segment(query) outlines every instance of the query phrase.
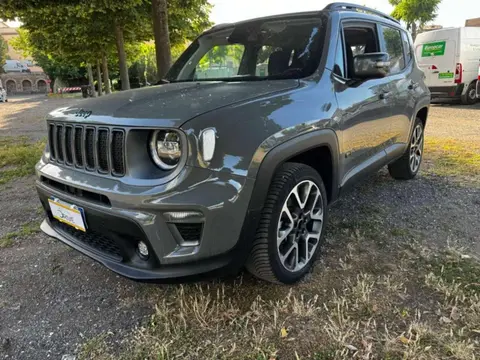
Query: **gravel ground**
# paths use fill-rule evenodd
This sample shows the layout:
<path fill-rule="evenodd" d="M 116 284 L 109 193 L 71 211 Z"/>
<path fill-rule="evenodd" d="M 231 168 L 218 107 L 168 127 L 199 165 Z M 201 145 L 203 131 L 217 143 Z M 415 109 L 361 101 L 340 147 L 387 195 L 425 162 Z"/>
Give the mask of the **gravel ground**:
<path fill-rule="evenodd" d="M 119 277 L 96 263 L 56 241 L 38 233 L 25 238 L 17 239 L 12 247 L 0 249 L 0 359 L 61 359 L 62 355 L 74 353 L 78 345 L 100 334 L 111 332 L 112 342 L 118 341 L 151 313 L 155 300 L 156 288 L 166 286 L 136 283 Z M 331 213 L 328 239 L 331 243 L 340 232 L 335 226 L 343 224 L 372 224 L 388 233 L 398 229 L 416 234 L 418 239 L 436 247 L 443 247 L 450 243 L 457 243 L 480 255 L 480 223 L 477 218 L 480 213 L 480 188 L 464 184 L 460 186 L 444 178 L 421 175 L 409 182 L 394 182 L 383 169 L 334 205 Z M 8 104 L 0 104 L 0 127 L 2 135 L 17 136 L 24 135 L 36 139 L 45 137 L 43 117 L 46 113 L 55 108 L 83 101 L 74 99 L 47 99 L 43 97 L 12 98 Z M 0 225 L 2 234 L 17 230 L 24 224 L 41 221 L 39 205 L 33 185 L 34 178 L 25 178 L 0 188 Z M 459 140 L 480 141 L 480 104 L 473 108 L 450 105 L 434 105 L 431 111 L 427 132 L 428 136 L 455 138 Z M 256 281 L 247 276 L 243 286 L 255 286 Z M 336 256 L 328 252 L 326 256 Z"/>
<path fill-rule="evenodd" d="M 9 103 L 2 103 L 0 110 L 0 136 L 27 136 L 33 139 L 39 139 L 46 136 L 46 128 L 44 120 L 46 114 L 54 109 L 75 104 L 82 101 L 81 99 L 63 98 L 49 98 L 44 95 L 31 95 L 29 96 L 17 96 L 9 98 Z"/>

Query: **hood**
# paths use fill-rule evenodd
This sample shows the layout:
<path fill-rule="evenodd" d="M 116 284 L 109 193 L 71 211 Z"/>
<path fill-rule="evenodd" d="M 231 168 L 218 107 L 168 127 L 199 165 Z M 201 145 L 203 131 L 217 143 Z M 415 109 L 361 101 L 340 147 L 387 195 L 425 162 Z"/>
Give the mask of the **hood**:
<path fill-rule="evenodd" d="M 187 121 L 197 116 L 216 109 L 272 93 L 295 88 L 299 86 L 298 80 L 289 80 L 252 81 L 236 82 L 193 82 L 173 83 L 120 92 L 98 98 L 79 101 L 75 106 L 58 109 L 50 113 L 49 119 L 65 120 L 84 123 L 109 124 L 132 126 L 158 126 L 161 120 L 161 126 L 170 127 L 179 127 Z"/>

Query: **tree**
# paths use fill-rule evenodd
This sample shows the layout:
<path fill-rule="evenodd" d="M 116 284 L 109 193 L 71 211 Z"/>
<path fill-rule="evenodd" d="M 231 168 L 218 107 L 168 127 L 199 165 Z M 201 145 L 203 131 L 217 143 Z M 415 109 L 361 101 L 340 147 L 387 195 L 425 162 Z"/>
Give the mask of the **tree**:
<path fill-rule="evenodd" d="M 117 51 L 116 62 L 119 66 L 122 89 L 129 89 L 128 67 L 134 60 L 129 54 L 129 48 L 154 38 L 156 45 L 156 61 L 157 77 L 161 78 L 169 69 L 173 52 L 174 56 L 178 56 L 178 51 L 205 29 L 211 25 L 209 18 L 210 6 L 207 0 L 124 0 L 120 1 L 106 0 L 0 0 L 0 16 L 10 19 L 17 17 L 24 23 L 24 27 L 31 32 L 32 37 L 42 37 L 42 42 L 35 41 L 42 53 L 59 58 L 66 58 L 70 62 L 78 64 L 82 63 L 95 65 L 98 59 L 102 59 L 103 74 L 109 74 L 105 69 L 104 55 L 106 49 L 107 59 L 111 48 L 115 47 Z"/>
<path fill-rule="evenodd" d="M 4 71 L 3 66 L 6 62 L 7 58 L 8 48 L 6 41 L 5 42 L 1 36 L 0 37 L 0 73 L 2 73 Z"/>
<path fill-rule="evenodd" d="M 170 67 L 172 59 L 172 50 L 178 49 L 178 47 L 184 47 L 185 43 L 192 41 L 202 32 L 207 28 L 212 26 L 209 17 L 211 6 L 207 0 L 167 0 L 152 0 L 152 19 L 154 34 L 156 52 L 157 80 L 162 79 Z"/>
<path fill-rule="evenodd" d="M 18 32 L 18 36 L 10 41 L 10 43 L 16 51 L 20 52 L 23 57 L 32 57 L 35 61 L 45 72 L 52 80 L 59 78 L 66 80 L 79 78 L 85 76 L 85 69 L 80 68 L 80 65 L 69 59 L 55 53 L 51 54 L 45 50 L 45 40 L 41 34 L 32 35 L 28 30 L 19 27 Z"/>
<path fill-rule="evenodd" d="M 152 9 L 153 27 L 154 33 L 156 54 L 157 72 L 157 76 L 159 80 L 164 77 L 164 76 L 170 67 L 171 63 L 171 54 L 168 21 L 168 17 L 167 0 L 152 0 Z"/>
<path fill-rule="evenodd" d="M 422 28 L 426 23 L 434 20 L 437 16 L 438 5 L 441 3 L 441 0 L 389 0 L 390 4 L 395 7 L 392 13 L 392 16 L 399 20 L 401 20 L 405 22 L 409 31 L 411 31 L 413 39 L 415 39 L 419 28 Z"/>

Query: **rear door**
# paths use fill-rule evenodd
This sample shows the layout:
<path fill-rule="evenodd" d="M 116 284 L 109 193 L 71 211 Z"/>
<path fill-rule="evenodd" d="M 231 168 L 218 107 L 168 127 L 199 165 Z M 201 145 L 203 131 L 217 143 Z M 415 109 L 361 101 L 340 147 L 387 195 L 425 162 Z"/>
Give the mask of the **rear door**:
<path fill-rule="evenodd" d="M 413 61 L 411 48 L 408 44 L 408 40 L 405 34 L 402 36 L 403 31 L 398 28 L 380 24 L 380 35 L 382 46 L 382 51 L 387 53 L 390 58 L 390 68 L 388 76 L 385 78 L 389 81 L 390 91 L 389 95 L 391 99 L 389 123 L 390 127 L 388 134 L 387 153 L 392 158 L 398 157 L 404 152 L 405 144 L 408 140 L 414 111 L 415 101 L 413 97 L 414 87 L 418 86 L 411 77 L 413 69 Z M 405 52 L 410 48 L 409 53 Z"/>
<path fill-rule="evenodd" d="M 446 31 L 433 31 L 418 35 L 415 45 L 415 51 L 419 68 L 424 71 L 426 78 L 426 85 L 429 87 L 436 87 L 455 86 L 455 81 L 456 59 L 458 38 L 459 34 L 458 29 Z"/>

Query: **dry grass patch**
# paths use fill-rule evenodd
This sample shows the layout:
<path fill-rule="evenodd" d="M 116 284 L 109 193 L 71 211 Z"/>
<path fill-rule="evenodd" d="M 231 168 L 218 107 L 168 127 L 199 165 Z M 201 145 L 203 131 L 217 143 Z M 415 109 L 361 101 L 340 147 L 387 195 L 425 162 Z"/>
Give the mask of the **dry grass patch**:
<path fill-rule="evenodd" d="M 450 139 L 431 137 L 426 137 L 425 142 L 425 158 L 430 165 L 427 169 L 436 174 L 442 176 L 458 176 L 464 178 L 477 178 L 480 174 L 480 144 L 466 142 Z"/>
<path fill-rule="evenodd" d="M 45 147 L 45 141 L 29 142 L 27 138 L 23 137 L 17 138 L 5 137 L 7 138 L 0 138 L 0 185 L 4 184 L 16 178 L 27 176 L 35 173 L 35 165 L 40 158 Z"/>
<path fill-rule="evenodd" d="M 291 288 L 266 284 L 245 275 L 236 279 L 189 285 L 171 285 L 155 291 L 158 297 L 151 317 L 127 337 L 120 348 L 108 346 L 108 338 L 89 351 L 93 356 L 80 355 L 80 359 L 153 359 L 157 360 L 182 359 L 231 359 L 276 360 L 386 359 L 446 359 L 473 360 L 480 351 L 480 293 L 475 280 L 480 278 L 480 262 L 461 251 L 433 251 L 421 247 L 409 231 L 398 231 L 405 240 L 390 241 L 390 245 L 383 244 L 391 233 L 373 225 L 337 223 L 336 243 L 329 245 L 314 272 L 307 280 Z"/>

